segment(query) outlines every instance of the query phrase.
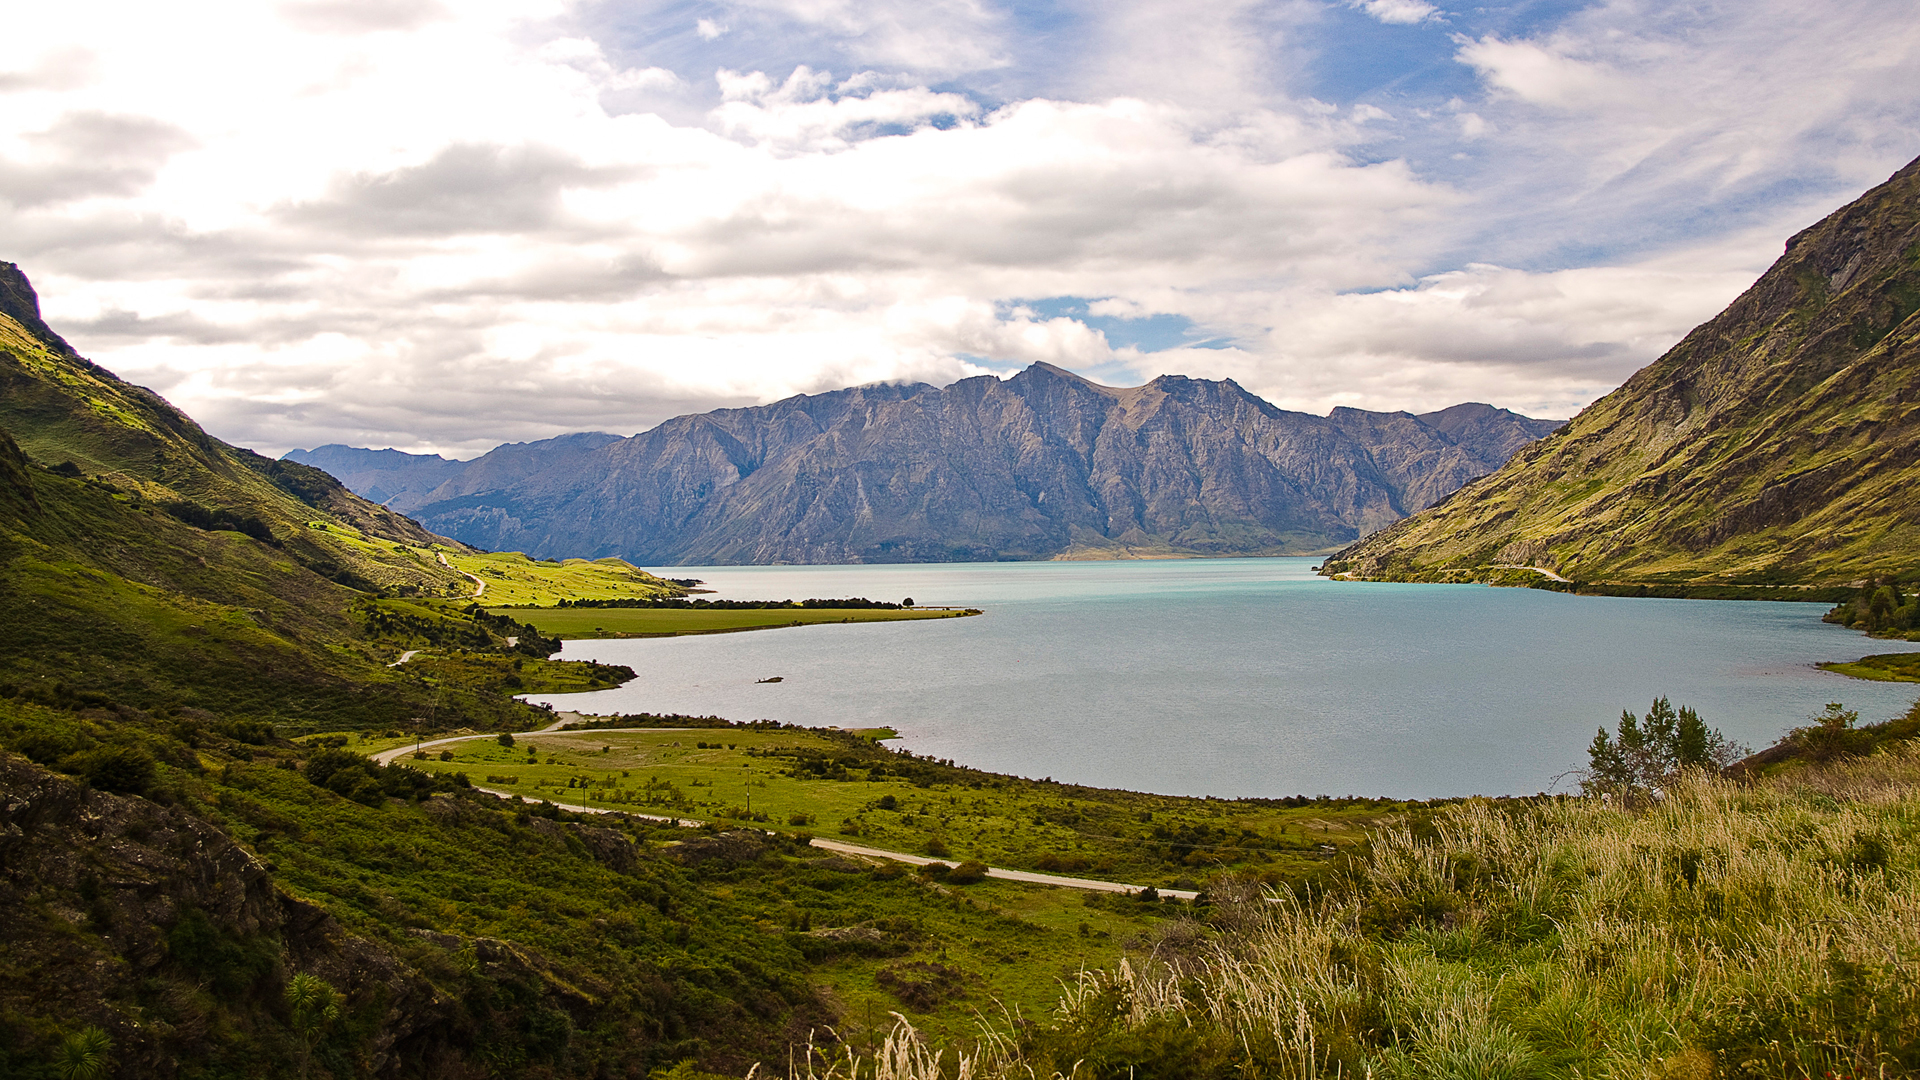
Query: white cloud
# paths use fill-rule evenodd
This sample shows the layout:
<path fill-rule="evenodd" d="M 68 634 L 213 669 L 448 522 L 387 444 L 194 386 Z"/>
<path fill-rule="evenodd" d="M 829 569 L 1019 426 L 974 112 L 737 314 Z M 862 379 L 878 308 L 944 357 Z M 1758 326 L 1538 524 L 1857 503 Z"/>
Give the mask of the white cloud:
<path fill-rule="evenodd" d="M 1386 24 L 1413 25 L 1438 18 L 1441 14 L 1438 8 L 1421 0 L 1348 0 L 1351 6 Z"/>
<path fill-rule="evenodd" d="M 703 18 L 696 21 L 696 33 L 702 40 L 713 41 L 718 39 L 728 31 L 728 27 L 711 19 Z"/>

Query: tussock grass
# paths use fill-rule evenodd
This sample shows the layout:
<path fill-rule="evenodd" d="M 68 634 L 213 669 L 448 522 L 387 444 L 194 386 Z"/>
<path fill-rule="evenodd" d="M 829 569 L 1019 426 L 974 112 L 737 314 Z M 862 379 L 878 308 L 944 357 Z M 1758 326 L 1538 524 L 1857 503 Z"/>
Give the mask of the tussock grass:
<path fill-rule="evenodd" d="M 1212 938 L 1195 963 L 1124 966 L 1069 988 L 1053 1025 L 1007 1026 L 965 1060 L 967 1076 L 1518 1077 L 1894 1077 L 1920 1069 L 1920 747 L 1907 743 L 1861 760 L 1803 769 L 1750 786 L 1694 774 L 1654 805 L 1629 808 L 1599 798 L 1540 800 L 1517 807 L 1477 801 L 1445 810 L 1428 836 L 1389 828 L 1325 896 L 1275 898 L 1260 914 Z M 882 1076 L 930 1077 L 925 1060 L 896 1048 Z M 866 1076 L 851 1059 L 814 1078 Z"/>

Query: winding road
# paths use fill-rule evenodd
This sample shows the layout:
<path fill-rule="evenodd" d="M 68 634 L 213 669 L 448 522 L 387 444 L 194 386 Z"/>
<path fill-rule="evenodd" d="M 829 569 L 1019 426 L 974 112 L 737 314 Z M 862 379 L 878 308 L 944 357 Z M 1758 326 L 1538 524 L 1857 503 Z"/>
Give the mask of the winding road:
<path fill-rule="evenodd" d="M 1034 884 L 1115 893 L 1136 893 L 1149 886 L 1062 876 L 989 866 L 985 875 L 991 878 Z M 813 837 L 811 846 L 839 854 L 896 861 L 918 866 L 935 864 L 956 865 L 951 861 L 873 848 Z M 416 752 L 467 741 L 499 738 L 498 733 L 458 736 L 417 743 L 415 748 L 403 746 L 373 754 L 373 760 L 384 766 Z M 621 814 L 650 821 L 669 822 L 688 827 L 698 827 L 707 823 L 693 819 L 639 813 L 628 810 L 555 803 L 566 811 L 599 814 Z M 562 729 L 564 725 L 584 721 L 579 713 L 561 712 L 550 726 L 532 731 L 512 733 L 517 741 L 548 735 L 575 734 Z M 594 734 L 706 730 L 657 728 L 597 729 L 590 729 Z M 1157 889 L 1158 895 L 1190 900 L 1198 896 L 1194 890 Z M 474 790 L 510 799 L 518 793 L 476 786 Z"/>
<path fill-rule="evenodd" d="M 477 575 L 452 567 L 443 552 L 435 552 L 437 557 L 442 566 L 470 579 L 475 583 L 476 588 L 471 597 L 476 599 L 482 597 L 486 589 L 486 582 Z"/>

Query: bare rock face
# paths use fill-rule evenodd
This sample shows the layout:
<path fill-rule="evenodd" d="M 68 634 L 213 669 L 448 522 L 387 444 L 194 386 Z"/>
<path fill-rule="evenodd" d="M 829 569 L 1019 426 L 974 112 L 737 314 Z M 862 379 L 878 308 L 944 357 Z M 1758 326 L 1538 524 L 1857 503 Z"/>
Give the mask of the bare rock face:
<path fill-rule="evenodd" d="M 427 494 L 412 490 L 392 503 L 437 531 L 486 548 L 522 550 L 539 557 L 616 555 L 647 564 L 904 562 L 1174 555 L 1297 554 L 1331 549 L 1390 524 L 1499 466 L 1513 450 L 1557 425 L 1477 404 L 1422 416 L 1340 409 L 1327 418 L 1283 411 L 1231 382 L 1163 376 L 1135 389 L 1103 386 L 1039 363 L 1009 380 L 981 376 L 945 387 L 878 385 L 678 418 L 628 439 L 570 436 L 570 446 L 514 445 L 480 458 Z M 354 463 L 331 448 L 326 459 Z M 419 476 L 439 467 L 423 461 Z"/>
<path fill-rule="evenodd" d="M 1729 307 L 1551 436 L 1519 450 L 1500 471 L 1474 482 L 1436 507 L 1362 541 L 1328 561 L 1326 572 L 1361 577 L 1422 580 L 1485 576 L 1501 564 L 1540 565 L 1578 582 L 1828 586 L 1910 570 L 1920 561 L 1913 494 L 1920 444 L 1920 159 L 1862 197 L 1790 239 L 1780 259 Z"/>

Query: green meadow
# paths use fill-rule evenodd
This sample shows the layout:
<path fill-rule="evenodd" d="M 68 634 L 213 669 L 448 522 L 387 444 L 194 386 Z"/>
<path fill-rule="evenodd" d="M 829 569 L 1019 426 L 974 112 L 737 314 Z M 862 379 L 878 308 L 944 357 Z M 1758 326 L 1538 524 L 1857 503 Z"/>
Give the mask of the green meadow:
<path fill-rule="evenodd" d="M 407 764 L 433 772 L 464 772 L 478 785 L 565 807 L 620 810 L 805 833 L 893 851 L 1164 888 L 1190 888 L 1224 870 L 1242 871 L 1278 885 L 1314 880 L 1363 840 L 1368 829 L 1429 816 L 1427 804 L 1357 799 L 1230 800 L 1185 798 L 1082 787 L 992 774 L 888 750 L 853 732 L 738 726 L 637 731 L 595 730 L 518 735 L 510 748 L 491 737 L 444 745 Z"/>
<path fill-rule="evenodd" d="M 518 552 L 460 552 L 450 548 L 435 548 L 435 554 L 444 555 L 452 569 L 479 578 L 486 586 L 478 598 L 488 605 L 551 605 L 561 600 L 600 599 L 644 599 L 679 595 L 683 590 L 618 558 L 597 559 L 536 560 Z"/>

